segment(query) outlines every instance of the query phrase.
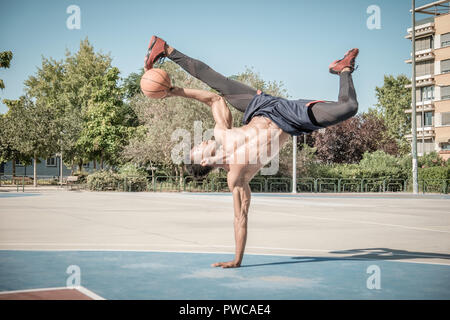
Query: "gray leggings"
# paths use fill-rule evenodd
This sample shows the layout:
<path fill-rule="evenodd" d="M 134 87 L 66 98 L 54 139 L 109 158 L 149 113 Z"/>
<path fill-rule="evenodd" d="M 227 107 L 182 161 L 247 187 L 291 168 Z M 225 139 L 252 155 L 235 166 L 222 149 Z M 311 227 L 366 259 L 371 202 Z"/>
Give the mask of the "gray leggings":
<path fill-rule="evenodd" d="M 203 62 L 189 57 L 174 49 L 172 53 L 167 57 L 176 63 L 194 77 L 205 83 L 212 88 L 220 93 L 234 108 L 244 112 L 250 102 L 257 93 L 257 90 L 237 81 L 228 78 L 215 71 Z M 311 106 L 309 114 L 311 120 L 315 125 L 325 127 L 341 122 L 355 115 L 358 109 L 356 94 L 350 72 L 344 72 L 340 74 L 340 84 L 339 97 L 337 102 L 318 102 Z"/>

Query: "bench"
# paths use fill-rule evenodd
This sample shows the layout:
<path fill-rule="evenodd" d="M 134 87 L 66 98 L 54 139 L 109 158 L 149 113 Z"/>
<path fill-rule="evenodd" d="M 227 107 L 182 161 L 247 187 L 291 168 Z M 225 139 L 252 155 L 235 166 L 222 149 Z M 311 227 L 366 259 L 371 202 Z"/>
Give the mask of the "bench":
<path fill-rule="evenodd" d="M 78 176 L 68 176 L 66 179 L 66 184 L 68 187 L 69 185 L 72 190 L 72 186 L 78 181 Z"/>
<path fill-rule="evenodd" d="M 27 184 L 31 184 L 33 182 L 33 178 L 32 177 L 24 176 L 26 177 L 14 176 L 12 178 L 12 184 L 18 185 Z"/>

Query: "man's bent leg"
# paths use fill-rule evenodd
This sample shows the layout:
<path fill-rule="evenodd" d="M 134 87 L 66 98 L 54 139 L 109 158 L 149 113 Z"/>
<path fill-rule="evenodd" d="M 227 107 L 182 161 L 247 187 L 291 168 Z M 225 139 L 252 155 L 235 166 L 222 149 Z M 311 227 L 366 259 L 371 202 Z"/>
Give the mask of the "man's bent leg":
<path fill-rule="evenodd" d="M 240 111 L 244 112 L 250 102 L 257 92 L 256 90 L 240 82 L 230 79 L 215 71 L 203 62 L 189 57 L 180 52 L 175 49 L 166 57 L 176 63 L 189 73 L 223 95 L 226 100 L 234 107 Z"/>
<path fill-rule="evenodd" d="M 339 74 L 340 78 L 340 88 L 338 102 L 319 102 L 310 107 L 313 117 L 311 117 L 311 121 L 316 125 L 324 127 L 330 126 L 346 120 L 350 118 L 356 114 L 358 110 L 358 104 L 356 94 L 353 83 L 351 72 L 342 72 Z"/>

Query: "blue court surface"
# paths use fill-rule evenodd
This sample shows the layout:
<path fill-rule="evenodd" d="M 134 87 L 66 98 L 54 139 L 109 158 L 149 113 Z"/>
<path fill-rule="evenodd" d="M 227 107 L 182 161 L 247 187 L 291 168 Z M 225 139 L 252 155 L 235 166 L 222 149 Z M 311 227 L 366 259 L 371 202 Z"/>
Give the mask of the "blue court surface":
<path fill-rule="evenodd" d="M 231 260 L 234 255 L 228 254 L 134 251 L 37 251 L 3 250 L 0 253 L 0 291 L 8 291 L 43 288 L 64 287 L 71 274 L 66 273 L 70 265 L 79 267 L 80 285 L 106 299 L 281 299 L 285 300 L 298 299 L 450 299 L 450 265 L 416 263 L 382 260 L 298 256 L 246 255 L 241 268 L 237 269 L 210 268 L 211 263 Z"/>

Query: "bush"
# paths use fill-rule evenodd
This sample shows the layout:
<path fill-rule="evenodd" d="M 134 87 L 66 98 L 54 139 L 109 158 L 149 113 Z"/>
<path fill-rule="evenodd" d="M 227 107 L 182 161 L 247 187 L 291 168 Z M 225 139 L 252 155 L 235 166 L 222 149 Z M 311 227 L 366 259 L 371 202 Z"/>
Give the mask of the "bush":
<path fill-rule="evenodd" d="M 441 158 L 437 152 L 430 152 L 432 153 L 425 154 L 425 155 L 418 158 L 418 164 L 419 168 L 425 168 L 443 166 L 450 165 L 449 161 L 446 162 L 445 160 Z"/>
<path fill-rule="evenodd" d="M 362 178 L 368 179 L 373 178 L 407 179 L 410 168 L 410 157 L 396 157 L 379 150 L 371 153 L 368 152 L 364 153 L 362 160 L 357 164 L 322 164 L 314 163 L 309 165 L 307 171 L 307 177 L 318 178 L 341 178 L 345 179 Z"/>
<path fill-rule="evenodd" d="M 436 167 L 420 168 L 418 170 L 418 176 L 419 180 L 433 180 L 450 179 L 450 167 L 446 166 L 434 166 Z"/>
<path fill-rule="evenodd" d="M 147 190 L 147 184 L 148 182 L 147 177 L 148 175 L 145 169 L 141 168 L 137 168 L 134 164 L 130 163 L 124 165 L 120 167 L 118 175 L 122 181 L 122 183 L 126 184 L 125 188 L 126 187 L 128 191 L 143 191 Z"/>
<path fill-rule="evenodd" d="M 78 177 L 77 183 L 83 184 L 86 183 L 88 175 L 89 175 L 89 173 L 85 171 L 78 171 L 73 174 L 73 175 Z"/>
<path fill-rule="evenodd" d="M 89 190 L 96 191 L 100 191 L 117 190 L 120 184 L 123 180 L 118 174 L 111 171 L 101 170 L 88 175 L 87 180 L 87 185 Z"/>
<path fill-rule="evenodd" d="M 117 173 L 109 170 L 103 170 L 90 174 L 87 178 L 87 185 L 90 191 L 109 191 L 113 190 L 122 191 L 143 191 L 147 190 L 147 172 L 143 169 L 137 168 L 131 164 L 127 164 L 122 166 Z"/>

